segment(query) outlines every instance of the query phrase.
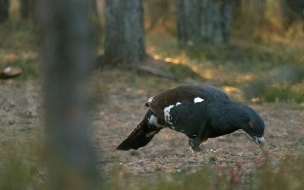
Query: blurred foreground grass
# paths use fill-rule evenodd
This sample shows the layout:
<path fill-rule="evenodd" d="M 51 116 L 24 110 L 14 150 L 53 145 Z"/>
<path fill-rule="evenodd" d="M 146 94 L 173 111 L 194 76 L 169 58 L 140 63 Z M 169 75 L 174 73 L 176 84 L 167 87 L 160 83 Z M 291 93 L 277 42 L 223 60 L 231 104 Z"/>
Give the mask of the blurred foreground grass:
<path fill-rule="evenodd" d="M 24 133 L 18 135 L 18 129 L 11 128 L 13 135 L 9 135 L 4 132 L 1 135 L 2 140 L 2 144 L 0 147 L 1 152 L 0 161 L 0 189 L 5 189 L 9 190 L 18 189 L 22 190 L 23 189 L 46 189 L 45 168 L 45 158 L 43 148 L 42 133 L 40 129 L 32 131 L 29 133 L 24 134 Z"/>
<path fill-rule="evenodd" d="M 156 172 L 155 178 L 143 177 L 135 179 L 120 172 L 120 166 L 114 166 L 110 180 L 103 184 L 102 187 L 106 189 L 115 190 L 174 190 L 233 190 L 235 189 L 252 190 L 276 189 L 281 190 L 298 190 L 303 189 L 304 185 L 303 176 L 304 178 L 303 169 L 304 169 L 303 158 L 287 157 L 275 166 L 272 166 L 266 152 L 264 160 L 262 163 L 256 164 L 257 172 L 255 173 L 247 173 L 241 165 L 233 167 L 215 167 L 211 165 L 207 165 L 195 171 L 189 172 L 188 173 L 179 169 L 178 172 L 166 174 L 161 172 Z"/>
<path fill-rule="evenodd" d="M 304 164 L 303 153 L 296 156 L 287 156 L 275 164 L 272 161 L 269 157 L 269 152 L 265 151 L 263 161 L 259 163 L 255 163 L 256 168 L 255 172 L 249 172 L 244 169 L 241 164 L 234 166 L 222 166 L 215 164 L 212 159 L 207 163 L 202 166 L 195 169 L 187 169 L 187 164 L 174 172 L 170 172 L 156 171 L 144 176 L 132 176 L 128 173 L 124 173 L 121 165 L 115 163 L 112 167 L 112 170 L 109 175 L 105 175 L 100 181 L 99 189 L 116 190 L 208 190 L 235 190 L 233 189 L 254 190 L 274 189 L 283 190 L 302 190 L 304 186 L 303 176 Z M 15 146 L 8 146 L 5 152 L 5 161 L 0 163 L 0 189 L 21 189 L 31 189 L 36 190 L 47 189 L 47 173 L 45 169 L 45 164 L 43 159 L 41 138 L 34 140 L 34 138 L 30 138 Z"/>

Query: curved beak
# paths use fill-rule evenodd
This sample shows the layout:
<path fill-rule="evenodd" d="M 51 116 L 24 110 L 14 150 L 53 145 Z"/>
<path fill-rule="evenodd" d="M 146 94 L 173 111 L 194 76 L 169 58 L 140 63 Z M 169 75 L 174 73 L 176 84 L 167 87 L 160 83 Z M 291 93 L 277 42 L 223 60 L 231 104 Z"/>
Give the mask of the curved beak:
<path fill-rule="evenodd" d="M 264 136 L 260 137 L 254 137 L 256 143 L 257 143 L 261 146 L 263 146 L 265 141 L 265 140 Z"/>

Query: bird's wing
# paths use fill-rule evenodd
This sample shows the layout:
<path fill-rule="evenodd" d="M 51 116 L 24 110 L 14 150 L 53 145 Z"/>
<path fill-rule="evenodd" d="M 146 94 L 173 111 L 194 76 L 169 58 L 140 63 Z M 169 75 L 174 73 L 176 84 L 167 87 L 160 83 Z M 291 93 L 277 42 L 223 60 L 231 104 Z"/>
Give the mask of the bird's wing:
<path fill-rule="evenodd" d="M 175 130 L 183 133 L 190 137 L 193 137 L 193 135 L 199 135 L 202 128 L 206 127 L 207 119 L 207 104 L 204 102 L 192 103 L 186 100 L 184 101 L 183 101 L 179 104 L 165 108 L 165 114 L 164 112 L 166 122 L 170 125 L 171 128 Z"/>
<path fill-rule="evenodd" d="M 161 92 L 149 100 L 147 103 L 151 110 L 155 113 L 161 118 L 164 119 L 164 109 L 169 106 L 172 105 L 177 105 L 175 104 L 180 103 L 185 100 L 186 100 L 190 102 L 194 102 L 194 98 L 198 97 L 202 99 L 207 99 L 206 95 L 204 95 L 203 91 L 201 91 L 197 89 L 193 89 L 181 87 L 175 87 L 177 88 L 168 89 L 164 91 Z"/>
<path fill-rule="evenodd" d="M 195 98 L 199 98 L 205 101 L 206 102 L 213 102 L 218 101 L 227 102 L 231 101 L 231 100 L 228 95 L 224 92 L 214 87 L 206 85 L 184 85 L 169 89 L 161 92 L 155 96 L 149 99 L 149 100 L 145 105 L 149 107 L 158 117 L 164 119 L 164 109 L 169 106 L 172 105 L 176 105 L 176 104 L 186 100 L 190 102 L 190 103 L 194 103 L 195 99 Z"/>

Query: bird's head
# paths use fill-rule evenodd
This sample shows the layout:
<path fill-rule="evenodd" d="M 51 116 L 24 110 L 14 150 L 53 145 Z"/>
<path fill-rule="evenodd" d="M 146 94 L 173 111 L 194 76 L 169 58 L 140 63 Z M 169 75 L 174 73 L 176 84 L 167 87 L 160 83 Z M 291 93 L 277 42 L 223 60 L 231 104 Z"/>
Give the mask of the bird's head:
<path fill-rule="evenodd" d="M 255 141 L 257 143 L 261 146 L 263 146 L 265 141 L 264 134 L 265 125 L 263 120 L 258 113 L 251 108 L 247 106 L 246 105 L 244 109 L 243 107 L 243 111 L 246 116 L 242 121 L 241 125 L 240 123 L 240 128 L 242 129 L 252 137 Z"/>

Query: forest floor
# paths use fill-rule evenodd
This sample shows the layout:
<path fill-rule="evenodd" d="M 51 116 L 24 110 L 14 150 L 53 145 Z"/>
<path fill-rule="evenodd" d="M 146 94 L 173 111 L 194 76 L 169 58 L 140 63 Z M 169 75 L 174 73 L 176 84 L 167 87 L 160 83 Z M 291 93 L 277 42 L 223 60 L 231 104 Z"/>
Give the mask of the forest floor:
<path fill-rule="evenodd" d="M 265 103 L 261 104 L 247 103 L 261 115 L 265 122 L 266 127 L 265 132 L 266 145 L 262 149 L 240 130 L 231 134 L 209 140 L 200 146 L 204 151 L 201 153 L 192 153 L 188 144 L 188 139 L 184 134 L 168 129 L 164 129 L 158 133 L 148 145 L 137 150 L 125 151 L 118 151 L 114 149 L 127 137 L 143 118 L 147 109 L 144 104 L 149 98 L 167 86 L 167 88 L 178 85 L 178 83 L 150 76 L 134 76 L 133 81 L 123 85 L 124 91 L 114 91 L 113 86 L 120 88 L 118 84 L 111 84 L 103 100 L 106 103 L 99 105 L 96 111 L 93 122 L 96 147 L 100 156 L 100 166 L 108 173 L 115 164 L 120 166 L 121 172 L 133 176 L 145 176 L 153 174 L 157 171 L 174 172 L 181 171 L 188 172 L 200 170 L 207 165 L 213 167 L 216 171 L 220 168 L 234 168 L 240 166 L 244 169 L 245 175 L 249 175 L 256 171 L 256 168 L 263 163 L 265 159 L 269 159 L 272 165 L 276 165 L 283 159 L 290 156 L 298 156 L 300 152 L 303 152 L 304 138 L 304 115 L 303 108 L 297 104 L 281 103 Z M 128 81 L 131 75 L 124 72 L 113 71 L 118 79 Z M 100 74 L 107 77 L 114 74 L 108 71 L 104 71 Z M 139 81 L 148 81 L 153 84 L 144 85 Z M 105 84 L 103 80 L 99 80 L 101 84 Z M 161 83 L 165 84 L 157 86 Z"/>
<path fill-rule="evenodd" d="M 192 153 L 189 147 L 187 137 L 183 134 L 167 129 L 161 130 L 147 146 L 137 150 L 119 151 L 115 149 L 140 122 L 147 110 L 143 103 L 151 96 L 164 89 L 179 85 L 177 82 L 150 75 L 139 75 L 135 70 L 109 69 L 94 72 L 92 86 L 94 97 L 94 108 L 92 113 L 93 133 L 93 141 L 99 156 L 98 164 L 103 174 L 103 179 L 108 179 L 114 167 L 119 166 L 119 173 L 133 177 L 155 177 L 156 172 L 190 172 L 200 170 L 206 166 L 210 166 L 215 172 L 222 168 L 230 168 L 241 167 L 244 176 L 249 176 L 256 171 L 257 166 L 263 163 L 266 158 L 275 166 L 279 161 L 287 156 L 298 155 L 299 152 L 303 152 L 304 138 L 304 116 L 303 107 L 297 104 L 285 103 L 265 103 L 261 104 L 247 103 L 259 113 L 264 120 L 266 127 L 265 134 L 266 144 L 263 150 L 241 131 L 237 131 L 231 134 L 209 140 L 200 147 L 205 151 L 201 153 Z M 41 117 L 40 82 L 36 80 L 23 81 L 17 80 L 0 81 L 1 90 L 0 95 L 0 139 L 1 163 L 6 156 L 8 149 L 12 149 L 12 143 L 18 147 L 41 136 Z"/>
<path fill-rule="evenodd" d="M 92 140 L 98 154 L 98 164 L 104 181 L 117 176 L 124 178 L 129 177 L 139 179 L 149 177 L 154 178 L 160 173 L 168 174 L 175 173 L 187 174 L 202 170 L 207 170 L 212 173 L 227 173 L 236 168 L 241 170 L 242 184 L 246 184 L 265 162 L 269 163 L 273 171 L 280 171 L 280 162 L 290 157 L 294 158 L 303 157 L 304 149 L 304 119 L 303 104 L 297 104 L 292 101 L 279 102 L 254 101 L 258 104 L 241 97 L 246 93 L 243 89 L 248 89 L 249 94 L 255 90 L 251 82 L 264 79 L 274 73 L 279 79 L 284 77 L 285 63 L 289 63 L 293 55 L 302 56 L 303 42 L 301 48 L 295 46 L 290 51 L 256 47 L 250 43 L 248 47 L 242 43 L 234 42 L 227 48 L 222 49 L 206 47 L 193 47 L 186 51 L 177 47 L 176 40 L 169 40 L 167 35 L 155 35 L 147 44 L 147 53 L 157 59 L 162 59 L 171 63 L 149 59 L 143 65 L 169 73 L 179 75 L 179 80 L 172 80 L 132 68 L 104 68 L 93 72 L 91 86 L 93 96 L 92 103 Z M 209 139 L 206 143 L 201 145 L 203 153 L 192 153 L 189 147 L 187 137 L 183 134 L 167 129 L 160 131 L 148 145 L 137 150 L 123 151 L 117 151 L 116 147 L 126 138 L 142 119 L 147 110 L 144 104 L 150 97 L 165 89 L 183 84 L 197 84 L 200 83 L 210 84 L 218 87 L 225 91 L 235 100 L 249 105 L 259 113 L 264 120 L 266 126 L 265 133 L 266 145 L 261 149 L 241 131 L 213 139 Z M 5 168 L 17 158 L 16 166 L 7 174 L 19 182 L 25 176 L 35 174 L 39 182 L 45 180 L 45 158 L 41 149 L 43 133 L 43 121 L 41 97 L 41 82 L 38 78 L 38 51 L 37 42 L 29 24 L 24 25 L 8 23 L 0 28 L 0 36 L 6 36 L 0 39 L 0 64 L 1 68 L 9 65 L 21 67 L 24 72 L 19 78 L 0 82 L 0 174 L 4 173 Z M 299 177 L 301 182 L 303 174 L 301 169 Z M 290 72 L 291 78 L 299 76 Z M 292 180 L 298 173 L 292 173 Z M 280 72 L 273 70 L 280 67 Z M 26 173 L 24 168 L 31 168 Z M 125 189 L 122 182 L 121 189 Z M 250 88 L 241 88 L 246 85 Z M 23 174 L 22 178 L 17 177 Z"/>

